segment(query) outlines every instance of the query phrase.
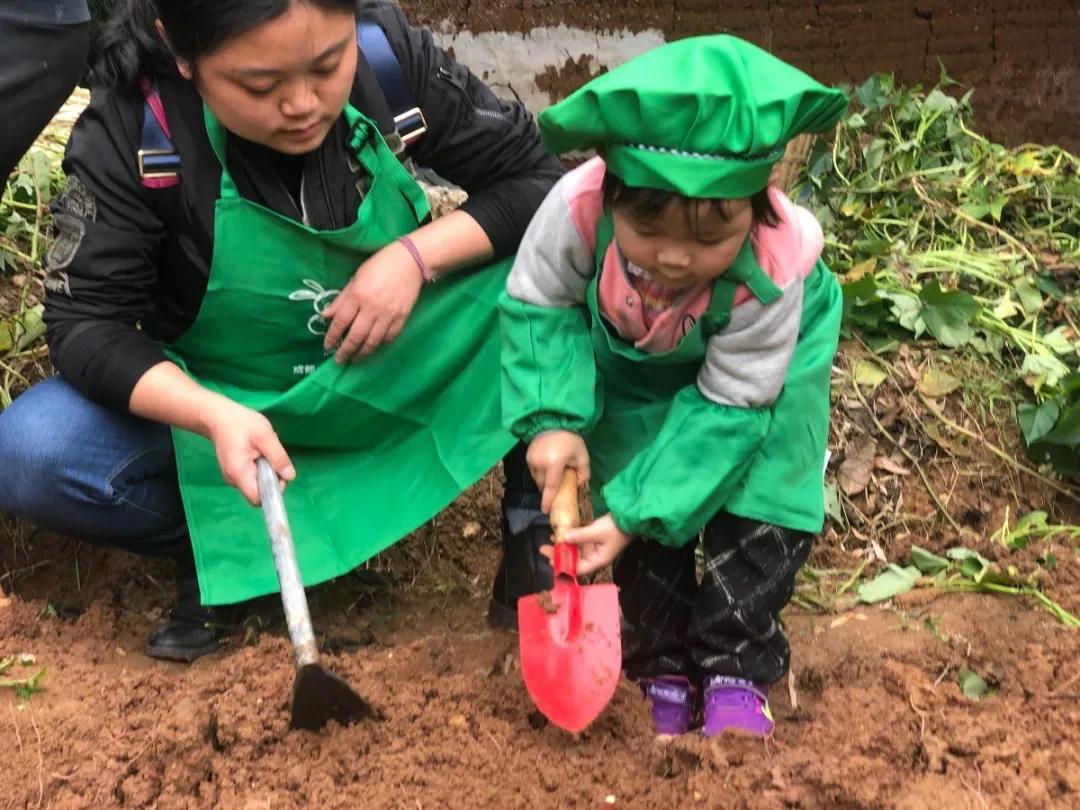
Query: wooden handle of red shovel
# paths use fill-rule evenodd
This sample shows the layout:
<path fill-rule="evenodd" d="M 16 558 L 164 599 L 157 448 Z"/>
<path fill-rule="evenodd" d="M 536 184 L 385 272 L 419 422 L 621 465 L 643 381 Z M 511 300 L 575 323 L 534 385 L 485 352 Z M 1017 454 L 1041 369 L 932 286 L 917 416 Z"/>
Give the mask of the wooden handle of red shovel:
<path fill-rule="evenodd" d="M 563 543 L 563 535 L 566 530 L 579 527 L 581 523 L 578 496 L 578 476 L 576 470 L 566 467 L 558 489 L 553 499 L 550 514 L 550 520 L 556 545 Z M 576 570 L 576 559 L 572 567 Z"/>
<path fill-rule="evenodd" d="M 563 480 L 559 484 L 551 503 L 551 529 L 555 539 L 555 547 L 552 562 L 556 580 L 559 576 L 574 577 L 578 570 L 578 545 L 566 545 L 563 541 L 563 531 L 581 526 L 581 513 L 578 509 L 578 471 L 568 467 L 563 472 Z"/>

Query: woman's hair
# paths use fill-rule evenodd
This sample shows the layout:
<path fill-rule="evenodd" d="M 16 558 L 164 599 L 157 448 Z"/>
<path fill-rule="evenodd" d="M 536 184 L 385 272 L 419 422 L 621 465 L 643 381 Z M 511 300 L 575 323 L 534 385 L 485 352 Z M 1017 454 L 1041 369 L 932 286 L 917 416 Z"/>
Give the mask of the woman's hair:
<path fill-rule="evenodd" d="M 680 201 L 684 210 L 688 227 L 693 234 L 698 232 L 701 207 L 697 204 L 700 200 L 659 189 L 630 186 L 610 171 L 605 174 L 602 186 L 604 209 L 610 211 L 617 207 L 625 208 L 635 219 L 646 220 L 659 216 L 674 200 Z M 767 189 L 763 189 L 750 197 L 753 222 L 773 226 L 780 224 L 780 219 L 769 198 Z M 725 199 L 709 199 L 710 210 L 724 220 L 730 219 Z"/>
<path fill-rule="evenodd" d="M 355 11 L 355 0 L 120 0 L 104 27 L 96 44 L 91 76 L 95 82 L 115 87 L 135 88 L 142 76 L 152 79 L 175 75 L 174 55 L 192 61 L 213 51 L 231 38 L 251 30 L 285 13 L 293 2 L 303 2 L 330 10 Z M 162 20 L 172 51 L 160 38 L 155 28 L 156 19 Z"/>

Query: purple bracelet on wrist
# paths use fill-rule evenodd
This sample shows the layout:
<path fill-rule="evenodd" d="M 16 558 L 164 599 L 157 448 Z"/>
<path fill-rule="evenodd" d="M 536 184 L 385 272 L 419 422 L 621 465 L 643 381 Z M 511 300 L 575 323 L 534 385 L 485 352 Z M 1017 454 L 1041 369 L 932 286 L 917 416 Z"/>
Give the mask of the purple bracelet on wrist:
<path fill-rule="evenodd" d="M 415 245 L 409 236 L 402 236 L 397 239 L 408 251 L 414 260 L 420 271 L 424 283 L 433 283 L 435 280 L 435 276 L 424 261 Z"/>

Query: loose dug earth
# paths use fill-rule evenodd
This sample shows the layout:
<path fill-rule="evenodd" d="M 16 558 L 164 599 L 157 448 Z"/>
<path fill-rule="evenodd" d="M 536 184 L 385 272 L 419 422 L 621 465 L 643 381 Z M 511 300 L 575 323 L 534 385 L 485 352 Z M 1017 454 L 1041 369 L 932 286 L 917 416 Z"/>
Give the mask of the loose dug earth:
<path fill-rule="evenodd" d="M 327 808 L 560 807 L 903 808 L 1076 807 L 1080 802 L 1080 674 L 1077 670 L 1077 636 L 1025 603 L 982 596 L 922 596 L 917 607 L 863 609 L 825 617 L 790 610 L 786 616 L 794 649 L 794 678 L 773 696 L 779 728 L 773 742 L 689 737 L 663 749 L 653 744 L 644 706 L 632 684 L 623 682 L 606 714 L 576 740 L 535 716 L 521 682 L 514 635 L 486 630 L 482 617 L 497 550 L 495 486 L 489 479 L 429 527 L 374 563 L 395 585 L 386 589 L 366 579 L 346 578 L 312 593 L 313 610 L 330 665 L 384 712 L 386 720 L 319 733 L 289 731 L 287 708 L 292 679 L 291 652 L 270 599 L 247 623 L 247 632 L 220 654 L 189 667 L 152 662 L 140 653 L 143 638 L 169 600 L 169 567 L 47 536 L 21 537 L 3 547 L 9 599 L 0 610 L 0 656 L 28 652 L 48 668 L 43 690 L 21 705 L 9 689 L 0 693 L 0 808 Z M 978 671 L 996 691 L 976 704 L 960 694 L 956 675 L 963 666 Z"/>

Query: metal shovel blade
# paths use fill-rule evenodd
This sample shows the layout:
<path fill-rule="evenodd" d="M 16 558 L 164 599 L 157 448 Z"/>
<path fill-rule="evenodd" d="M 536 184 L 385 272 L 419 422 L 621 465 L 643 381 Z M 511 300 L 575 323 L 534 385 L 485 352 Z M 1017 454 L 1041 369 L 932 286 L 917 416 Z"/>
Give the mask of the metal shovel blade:
<path fill-rule="evenodd" d="M 377 718 L 376 714 L 370 705 L 354 691 L 345 681 L 316 663 L 300 667 L 297 672 L 293 690 L 291 726 L 298 729 L 320 730 L 332 719 L 342 725 L 347 725 L 359 720 Z"/>
<path fill-rule="evenodd" d="M 551 722 L 572 733 L 581 731 L 597 718 L 611 700 L 617 686 L 621 670 L 621 628 L 617 589 L 613 584 L 580 585 L 567 571 L 577 571 L 577 548 L 560 544 L 555 547 L 555 585 L 551 591 L 523 597 L 518 602 L 520 651 L 523 679 L 536 706 Z M 560 556 L 565 557 L 565 567 L 560 564 Z"/>
<path fill-rule="evenodd" d="M 295 548 L 277 476 L 265 459 L 258 459 L 256 465 L 260 497 L 279 583 L 284 610 L 297 665 L 297 674 L 294 682 L 291 724 L 293 728 L 320 730 L 332 719 L 343 725 L 362 719 L 378 716 L 371 706 L 340 678 L 321 666 L 308 606 L 296 556 Z"/>

